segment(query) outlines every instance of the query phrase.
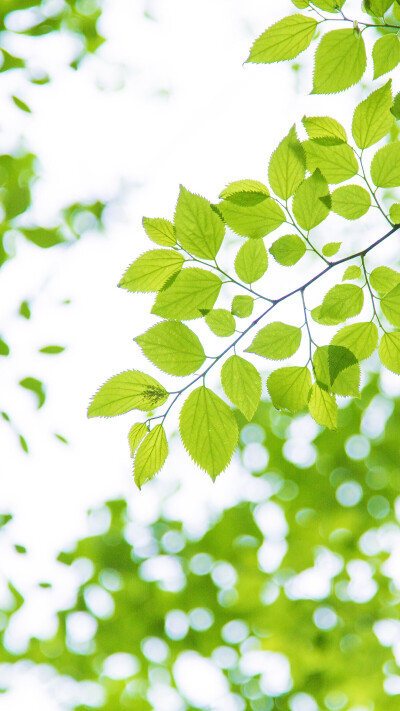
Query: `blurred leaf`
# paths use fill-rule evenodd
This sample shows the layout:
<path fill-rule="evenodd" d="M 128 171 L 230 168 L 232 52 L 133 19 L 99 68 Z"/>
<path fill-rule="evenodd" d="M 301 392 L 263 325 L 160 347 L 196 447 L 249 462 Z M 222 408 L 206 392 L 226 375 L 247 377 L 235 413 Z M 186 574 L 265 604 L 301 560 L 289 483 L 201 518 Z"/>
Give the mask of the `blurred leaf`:
<path fill-rule="evenodd" d="M 26 377 L 19 382 L 19 385 L 24 388 L 33 392 L 37 397 L 38 401 L 37 408 L 40 409 L 45 402 L 46 396 L 43 384 L 41 381 L 33 377 Z"/>

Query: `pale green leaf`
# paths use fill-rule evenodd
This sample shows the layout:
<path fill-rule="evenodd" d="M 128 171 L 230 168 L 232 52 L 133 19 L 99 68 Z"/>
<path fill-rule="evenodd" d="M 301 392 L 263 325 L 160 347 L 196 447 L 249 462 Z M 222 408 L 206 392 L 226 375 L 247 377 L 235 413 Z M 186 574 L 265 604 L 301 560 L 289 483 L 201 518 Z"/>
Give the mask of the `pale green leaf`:
<path fill-rule="evenodd" d="M 241 247 L 236 257 L 234 265 L 238 277 L 244 282 L 249 284 L 253 283 L 262 277 L 267 269 L 268 265 L 268 254 L 262 240 L 247 240 Z"/>
<path fill-rule="evenodd" d="M 395 203 L 390 206 L 389 214 L 392 222 L 392 223 L 396 224 L 400 224 L 400 204 L 396 203 Z"/>
<path fill-rule="evenodd" d="M 184 446 L 195 463 L 207 471 L 213 480 L 226 468 L 230 461 L 238 440 L 238 429 L 235 417 L 227 404 L 205 386 L 201 386 L 192 392 L 185 402 L 181 411 L 179 427 L 181 436 Z"/>
<path fill-rule="evenodd" d="M 321 316 L 322 305 L 320 305 L 311 310 L 311 316 L 313 320 L 321 325 L 328 326 L 332 326 L 337 325 L 341 323 L 341 319 L 339 319 L 327 316 Z"/>
<path fill-rule="evenodd" d="M 180 271 L 184 262 L 184 258 L 180 253 L 173 250 L 163 249 L 155 249 L 144 253 L 130 265 L 117 285 L 131 292 L 150 292 L 159 291 L 166 283 L 169 279 Z"/>
<path fill-rule="evenodd" d="M 148 427 L 145 423 L 135 423 L 131 428 L 128 435 L 128 439 L 130 448 L 130 454 L 132 458 L 140 443 L 143 439 L 149 432 Z"/>
<path fill-rule="evenodd" d="M 88 417 L 94 417 L 98 416 L 107 417 L 123 414 L 133 409 L 149 411 L 165 403 L 168 398 L 168 393 L 160 383 L 150 376 L 137 370 L 128 370 L 110 378 L 95 394 L 88 408 Z"/>
<path fill-rule="evenodd" d="M 221 371 L 221 382 L 226 395 L 236 407 L 238 407 L 247 419 L 251 420 L 258 406 L 260 399 L 262 386 L 260 374 L 255 367 L 251 363 L 239 356 L 233 354 L 224 364 Z"/>
<path fill-rule="evenodd" d="M 396 326 L 400 326 L 400 284 L 397 284 L 394 288 L 389 291 L 380 301 L 381 308 L 384 314 L 390 323 Z"/>
<path fill-rule="evenodd" d="M 301 183 L 294 196 L 293 201 L 293 211 L 295 219 L 302 228 L 308 231 L 320 224 L 329 215 L 329 208 L 324 204 L 320 198 L 329 197 L 328 185 L 326 180 L 319 170 L 316 170 L 311 177 L 305 180 Z"/>
<path fill-rule="evenodd" d="M 390 131 L 394 121 L 392 113 L 390 111 L 393 101 L 391 87 L 391 79 L 386 84 L 372 93 L 362 102 L 356 107 L 353 118 L 352 125 L 352 133 L 357 146 L 361 149 L 367 148 L 379 141 Z"/>
<path fill-rule="evenodd" d="M 309 5 L 309 1 L 311 0 L 291 0 L 294 6 L 298 8 L 299 9 L 304 9 L 308 7 Z"/>
<path fill-rule="evenodd" d="M 343 275 L 342 280 L 342 281 L 349 280 L 357 279 L 361 277 L 362 276 L 362 272 L 360 267 L 355 265 L 350 265 L 352 266 L 347 267 Z"/>
<path fill-rule="evenodd" d="M 254 304 L 254 300 L 251 296 L 247 295 L 238 295 L 233 298 L 232 302 L 231 311 L 234 316 L 241 318 L 245 318 L 250 316 L 253 310 Z"/>
<path fill-rule="evenodd" d="M 291 412 L 296 412 L 302 410 L 307 404 L 310 388 L 311 390 L 311 374 L 307 367 L 292 366 L 280 368 L 272 372 L 268 378 L 267 382 L 267 386 L 273 405 L 278 409 L 285 409 Z"/>
<path fill-rule="evenodd" d="M 351 179 L 358 171 L 358 163 L 350 146 L 344 143 L 337 145 L 323 145 L 319 142 L 315 140 L 304 141 L 302 145 L 305 151 L 307 168 L 310 173 L 314 173 L 315 170 L 319 169 L 329 184 L 336 184 Z"/>
<path fill-rule="evenodd" d="M 164 321 L 153 326 L 144 334 L 134 339 L 142 349 L 145 356 L 160 369 L 169 374 L 179 376 L 186 376 L 198 370 L 205 360 L 205 353 L 197 335 L 186 326 L 178 321 Z"/>
<path fill-rule="evenodd" d="M 393 4 L 393 0 L 364 0 L 364 8 L 367 13 L 375 17 L 382 18 L 391 6 Z"/>
<path fill-rule="evenodd" d="M 174 218 L 176 238 L 182 247 L 194 256 L 207 259 L 214 259 L 220 249 L 224 236 L 224 224 L 205 198 L 191 193 L 181 186 L 180 192 Z"/>
<path fill-rule="evenodd" d="M 203 315 L 201 310 L 208 310 L 212 308 L 218 296 L 222 283 L 219 277 L 213 273 L 199 268 L 188 268 L 181 271 L 171 285 L 158 294 L 151 312 L 164 318 L 182 320 L 198 318 Z"/>
<path fill-rule="evenodd" d="M 278 360 L 282 360 L 291 357 L 299 348 L 301 341 L 301 329 L 281 322 L 274 322 L 262 328 L 256 335 L 250 346 L 245 351 L 253 353 L 269 359 Z"/>
<path fill-rule="evenodd" d="M 277 262 L 283 266 L 292 266 L 298 262 L 302 258 L 306 251 L 306 244 L 299 236 L 295 234 L 286 235 L 279 238 L 273 243 L 269 250 Z"/>
<path fill-rule="evenodd" d="M 352 352 L 358 361 L 368 358 L 373 353 L 377 346 L 378 342 L 378 330 L 376 326 L 373 322 L 361 322 L 346 326 L 339 330 L 334 336 L 331 341 L 331 345 L 343 346 Z"/>
<path fill-rule="evenodd" d="M 341 246 L 341 242 L 332 242 L 325 244 L 322 248 L 322 252 L 324 256 L 329 257 L 334 256 L 339 250 Z"/>
<path fill-rule="evenodd" d="M 309 139 L 313 139 L 325 145 L 336 145 L 344 143 L 347 143 L 347 135 L 345 130 L 339 122 L 330 117 L 308 117 L 304 116 L 302 120 L 303 125 L 308 135 Z"/>
<path fill-rule="evenodd" d="M 341 365 L 348 366 L 338 371 L 337 362 L 335 371 L 335 361 L 330 353 L 332 346 L 323 346 L 316 349 L 313 358 L 313 368 L 316 380 L 320 386 L 328 392 L 331 392 L 337 395 L 346 396 L 360 397 L 359 387 L 360 379 L 360 367 L 358 362 L 351 365 L 347 365 L 346 358 L 343 359 Z M 336 377 L 332 378 L 333 374 Z"/>
<path fill-rule="evenodd" d="M 234 202 L 241 205 L 256 204 L 260 202 L 270 195 L 268 188 L 262 183 L 258 181 L 247 179 L 232 182 L 220 193 L 220 199 L 230 199 Z"/>
<path fill-rule="evenodd" d="M 347 219 L 354 220 L 363 216 L 369 210 L 371 203 L 370 194 L 363 187 L 356 185 L 347 185 L 338 188 L 333 191 L 331 195 L 331 210 L 337 214 Z"/>
<path fill-rule="evenodd" d="M 327 33 L 322 38 L 316 52 L 312 94 L 323 94 L 341 92 L 359 81 L 362 77 L 366 68 L 366 55 L 365 46 L 362 36 L 351 29 L 339 29 Z"/>
<path fill-rule="evenodd" d="M 276 195 L 285 200 L 294 194 L 297 188 L 304 178 L 306 169 L 305 156 L 304 151 L 300 142 L 297 137 L 295 126 L 290 129 L 289 134 L 283 139 L 274 152 L 271 157 L 268 170 L 269 182 Z"/>
<path fill-rule="evenodd" d="M 335 396 L 322 388 L 318 383 L 314 383 L 311 389 L 310 396 L 308 403 L 309 411 L 316 423 L 333 430 L 337 429 L 337 424 L 338 410 Z"/>
<path fill-rule="evenodd" d="M 211 331 L 216 335 L 222 337 L 229 337 L 235 332 L 236 326 L 234 317 L 227 309 L 216 309 L 208 312 L 205 317 L 205 320 Z"/>
<path fill-rule="evenodd" d="M 321 308 L 320 315 L 323 319 L 327 317 L 336 320 L 344 321 L 348 318 L 353 317 L 359 314 L 363 306 L 364 296 L 362 289 L 356 285 L 348 284 L 340 284 L 331 288 L 325 296 Z"/>
<path fill-rule="evenodd" d="M 165 432 L 162 425 L 158 424 L 154 428 L 145 438 L 138 448 L 134 462 L 134 476 L 135 482 L 139 489 L 152 478 L 161 469 L 164 464 L 168 454 L 168 446 Z"/>
<path fill-rule="evenodd" d="M 292 59 L 296 57 L 309 46 L 316 30 L 317 24 L 316 19 L 299 14 L 295 14 L 284 18 L 280 20 L 265 31 L 254 43 L 251 49 L 249 59 L 246 61 L 254 63 L 268 63 Z"/>
<path fill-rule="evenodd" d="M 370 275 L 370 284 L 374 290 L 381 294 L 386 294 L 398 284 L 400 283 L 400 273 L 388 267 L 383 266 L 373 269 Z"/>
<path fill-rule="evenodd" d="M 393 372 L 400 375 L 400 332 L 393 332 L 389 333 L 385 333 L 382 337 L 379 348 L 379 356 L 381 361 L 384 366 Z"/>
<path fill-rule="evenodd" d="M 143 226 L 149 238 L 154 242 L 162 246 L 174 246 L 176 243 L 175 230 L 173 224 L 168 220 L 161 218 L 149 218 L 143 217 Z"/>
<path fill-rule="evenodd" d="M 285 216 L 280 206 L 271 198 L 266 198 L 255 205 L 239 205 L 235 203 L 230 199 L 224 201 L 218 204 L 218 209 L 227 225 L 235 232 L 242 237 L 261 238 L 278 228 L 285 220 Z"/>
<path fill-rule="evenodd" d="M 398 36 L 395 34 L 387 34 L 376 41 L 373 48 L 372 53 L 374 68 L 374 79 L 378 78 L 383 75 L 392 70 L 397 66 L 400 61 L 400 42 Z"/>
<path fill-rule="evenodd" d="M 388 188 L 400 186 L 400 142 L 396 142 L 384 146 L 377 151 L 374 156 L 371 165 L 371 177 L 375 185 L 378 187 Z"/>

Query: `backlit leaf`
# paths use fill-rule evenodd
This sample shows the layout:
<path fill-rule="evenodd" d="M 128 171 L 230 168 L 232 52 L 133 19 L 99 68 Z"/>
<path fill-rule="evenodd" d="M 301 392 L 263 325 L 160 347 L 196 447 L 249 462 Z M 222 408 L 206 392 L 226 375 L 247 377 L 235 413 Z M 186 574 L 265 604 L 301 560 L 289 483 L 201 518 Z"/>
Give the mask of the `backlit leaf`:
<path fill-rule="evenodd" d="M 149 218 L 143 217 L 143 226 L 149 238 L 154 242 L 162 246 L 174 246 L 176 243 L 175 230 L 173 224 L 168 220 L 161 218 Z"/>
<path fill-rule="evenodd" d="M 379 348 L 379 357 L 384 366 L 396 374 L 400 374 L 400 332 L 392 332 L 390 333 L 385 333 L 382 337 Z"/>
<path fill-rule="evenodd" d="M 356 285 L 348 284 L 339 284 L 330 289 L 325 296 L 321 307 L 320 316 L 335 319 L 340 319 L 340 321 L 344 321 L 348 318 L 358 315 L 363 307 L 364 297 L 362 289 Z"/>
<path fill-rule="evenodd" d="M 330 242 L 332 243 L 328 243 L 322 247 L 322 252 L 324 256 L 329 257 L 334 256 L 339 250 L 341 246 L 341 242 Z"/>
<path fill-rule="evenodd" d="M 308 137 L 315 140 L 323 145 L 337 145 L 343 143 L 347 143 L 347 135 L 345 130 L 339 122 L 330 117 L 308 117 L 304 116 L 302 120 L 303 125 L 306 130 Z"/>
<path fill-rule="evenodd" d="M 395 224 L 400 224 L 400 204 L 396 203 L 395 203 L 390 206 L 390 208 L 389 213 L 391 221 Z"/>
<path fill-rule="evenodd" d="M 147 434 L 149 432 L 148 427 L 145 423 L 135 423 L 131 428 L 128 435 L 128 439 L 130 448 L 130 454 L 132 458 L 135 452 L 138 447 L 140 443 Z"/>
<path fill-rule="evenodd" d="M 377 17 L 382 18 L 391 6 L 393 4 L 393 0 L 364 0 L 364 7 L 366 12 L 371 15 Z"/>
<path fill-rule="evenodd" d="M 386 294 L 398 284 L 400 283 L 400 273 L 386 266 L 374 268 L 370 275 L 370 284 L 374 290 L 381 294 Z"/>
<path fill-rule="evenodd" d="M 378 330 L 376 325 L 372 322 L 361 322 L 346 326 L 339 330 L 332 339 L 331 345 L 343 346 L 351 351 L 355 356 L 358 361 L 368 358 L 373 353 L 377 346 L 378 342 Z"/>
<path fill-rule="evenodd" d="M 249 284 L 253 283 L 262 277 L 267 269 L 268 265 L 268 254 L 262 240 L 247 240 L 241 247 L 235 259 L 235 270 L 239 278 L 244 282 Z"/>
<path fill-rule="evenodd" d="M 270 184 L 276 195 L 285 200 L 292 196 L 301 182 L 305 177 L 306 164 L 304 151 L 302 145 L 297 137 L 295 126 L 290 129 L 289 134 L 283 139 L 274 152 L 271 157 L 269 165 L 268 174 Z"/>
<path fill-rule="evenodd" d="M 347 267 L 343 275 L 342 280 L 342 281 L 356 279 L 361 277 L 362 273 L 361 268 L 355 265 L 354 265 Z"/>
<path fill-rule="evenodd" d="M 235 331 L 236 326 L 234 317 L 227 309 L 215 309 L 208 312 L 205 317 L 205 320 L 211 331 L 216 335 L 222 337 L 227 337 L 232 335 Z"/>
<path fill-rule="evenodd" d="M 338 410 L 335 396 L 322 388 L 318 383 L 314 383 L 311 389 L 310 396 L 308 403 L 308 407 L 311 415 L 316 422 L 321 425 L 333 430 L 337 429 L 337 416 Z"/>
<path fill-rule="evenodd" d="M 251 363 L 239 356 L 233 354 L 224 364 L 221 371 L 221 382 L 225 393 L 232 403 L 238 407 L 248 420 L 251 420 L 258 406 L 261 395 L 261 377 L 258 371 Z"/>
<path fill-rule="evenodd" d="M 273 243 L 269 250 L 270 252 L 278 263 L 284 266 L 292 266 L 298 262 L 306 252 L 306 244 L 299 236 L 295 234 L 286 235 L 279 238 Z"/>
<path fill-rule="evenodd" d="M 208 310 L 212 308 L 218 296 L 222 283 L 219 277 L 213 273 L 199 268 L 188 268 L 181 271 L 170 286 L 159 292 L 151 312 L 164 318 L 182 320 L 198 318 L 203 315 L 201 310 Z"/>
<path fill-rule="evenodd" d="M 371 203 L 370 194 L 363 187 L 356 185 L 347 185 L 338 188 L 333 191 L 331 195 L 331 210 L 337 214 L 347 219 L 354 220 L 363 216 L 369 210 Z"/>
<path fill-rule="evenodd" d="M 44 403 L 46 398 L 46 395 L 43 383 L 39 380 L 33 377 L 27 377 L 19 381 L 19 385 L 35 394 L 37 398 L 37 408 L 40 409 Z"/>
<path fill-rule="evenodd" d="M 267 386 L 273 405 L 278 409 L 285 409 L 291 412 L 296 412 L 302 410 L 307 404 L 309 394 L 311 387 L 311 374 L 307 367 L 292 366 L 277 369 L 270 374 L 267 381 Z"/>
<path fill-rule="evenodd" d="M 341 323 L 341 319 L 334 318 L 330 316 L 322 316 L 321 313 L 322 305 L 320 305 L 311 310 L 311 316 L 313 320 L 321 325 L 328 326 L 332 326 L 337 325 Z"/>
<path fill-rule="evenodd" d="M 377 151 L 374 156 L 371 165 L 371 178 L 376 186 L 386 188 L 396 187 L 400 185 L 400 142 L 396 142 L 384 146 Z"/>
<path fill-rule="evenodd" d="M 252 204 L 251 199 L 256 204 L 270 195 L 268 188 L 262 182 L 247 179 L 232 182 L 220 193 L 220 199 L 231 199 L 232 201 L 243 205 Z"/>
<path fill-rule="evenodd" d="M 301 329 L 281 322 L 274 322 L 262 328 L 256 335 L 250 346 L 245 351 L 253 353 L 269 359 L 278 360 L 289 358 L 298 350 L 301 340 Z"/>
<path fill-rule="evenodd" d="M 359 362 L 344 368 L 336 374 L 332 366 L 332 355 L 329 357 L 331 346 L 323 346 L 316 349 L 313 356 L 313 366 L 315 377 L 319 385 L 328 392 L 331 392 L 337 395 L 346 396 L 360 397 L 359 387 L 360 381 L 360 367 Z M 346 365 L 346 360 L 343 360 L 342 365 Z M 333 380 L 332 375 L 337 375 Z M 335 365 L 333 359 L 333 366 Z"/>
<path fill-rule="evenodd" d="M 393 123 L 393 116 L 390 111 L 393 101 L 391 87 L 391 79 L 386 84 L 369 95 L 364 101 L 359 104 L 355 110 L 352 123 L 352 132 L 354 140 L 359 148 L 364 149 L 369 147 L 383 138 L 390 130 Z"/>
<path fill-rule="evenodd" d="M 395 34 L 387 34 L 376 41 L 373 48 L 372 53 L 374 68 L 374 79 L 378 78 L 396 67 L 400 61 L 400 42 L 398 36 Z"/>
<path fill-rule="evenodd" d="M 135 482 L 139 489 L 153 477 L 162 467 L 168 455 L 168 446 L 165 432 L 162 425 L 158 424 L 154 428 L 143 440 L 138 449 L 134 462 L 134 476 Z"/>
<path fill-rule="evenodd" d="M 316 19 L 299 14 L 295 14 L 284 18 L 280 20 L 265 31 L 254 43 L 251 49 L 249 59 L 246 61 L 254 63 L 268 63 L 285 60 L 292 59 L 297 56 L 309 46 L 316 30 L 317 24 Z"/>
<path fill-rule="evenodd" d="M 366 68 L 366 54 L 364 41 L 360 34 L 354 33 L 353 29 L 339 29 L 327 33 L 322 38 L 316 52 L 314 74 L 313 89 L 312 94 L 323 94 L 341 92 L 359 81 L 362 77 Z"/>
<path fill-rule="evenodd" d="M 109 417 L 125 413 L 133 409 L 148 411 L 165 403 L 168 398 L 168 393 L 160 383 L 150 376 L 137 370 L 128 370 L 110 378 L 95 394 L 88 408 L 88 417 L 94 417 L 98 416 Z"/>
<path fill-rule="evenodd" d="M 398 284 L 392 289 L 381 299 L 380 304 L 383 312 L 386 317 L 390 323 L 396 326 L 400 326 L 400 284 Z"/>
<path fill-rule="evenodd" d="M 285 216 L 280 206 L 271 198 L 264 198 L 266 199 L 254 205 L 239 205 L 233 202 L 229 199 L 218 204 L 218 209 L 221 213 L 226 224 L 235 232 L 239 235 L 244 237 L 259 238 L 263 237 L 278 228 L 285 220 Z"/>
<path fill-rule="evenodd" d="M 319 198 L 325 197 L 329 196 L 328 184 L 325 178 L 318 169 L 311 176 L 302 182 L 296 192 L 293 199 L 293 212 L 296 220 L 301 227 L 308 231 L 320 224 L 329 215 L 329 208 Z"/>
<path fill-rule="evenodd" d="M 251 315 L 254 305 L 254 300 L 251 296 L 247 295 L 238 295 L 233 298 L 232 303 L 231 311 L 234 316 L 241 318 L 245 318 Z"/>
<path fill-rule="evenodd" d="M 302 143 L 305 152 L 307 169 L 312 173 L 318 168 L 328 183 L 333 184 L 339 183 L 351 179 L 358 171 L 358 163 L 350 146 L 344 143 L 336 145 L 324 145 L 314 140 L 309 140 Z"/>
<path fill-rule="evenodd" d="M 191 193 L 181 186 L 174 219 L 176 238 L 182 247 L 194 256 L 207 259 L 214 259 L 218 252 L 223 240 L 225 231 L 223 223 L 206 199 L 198 195 Z"/>
<path fill-rule="evenodd" d="M 164 321 L 153 326 L 144 334 L 134 339 L 142 349 L 145 356 L 160 369 L 169 374 L 179 376 L 185 376 L 195 372 L 203 363 L 205 359 L 205 353 L 197 335 L 186 326 L 178 321 Z"/>
<path fill-rule="evenodd" d="M 156 249 L 145 252 L 130 265 L 119 282 L 118 286 L 132 292 L 148 292 L 159 291 L 166 283 L 169 279 L 180 271 L 184 262 L 184 258 L 180 253 L 173 250 L 165 249 Z"/>

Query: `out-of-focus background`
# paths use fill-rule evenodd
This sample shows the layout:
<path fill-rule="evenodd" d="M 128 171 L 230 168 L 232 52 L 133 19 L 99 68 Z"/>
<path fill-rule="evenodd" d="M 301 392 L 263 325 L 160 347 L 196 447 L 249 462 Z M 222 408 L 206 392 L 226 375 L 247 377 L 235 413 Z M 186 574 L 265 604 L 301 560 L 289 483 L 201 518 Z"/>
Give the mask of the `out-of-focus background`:
<path fill-rule="evenodd" d="M 400 691 L 399 551 L 400 471 L 398 463 L 399 383 L 386 372 L 374 375 L 377 364 L 371 357 L 361 402 L 341 403 L 341 429 L 335 434 L 324 432 L 306 415 L 291 419 L 263 403 L 250 426 L 241 421 L 240 453 L 214 484 L 192 464 L 174 435 L 171 454 L 161 474 L 139 493 L 133 482 L 126 435 L 131 423 L 128 415 L 112 420 L 87 421 L 86 410 L 90 395 L 110 376 L 130 367 L 149 369 L 132 339 L 148 327 L 151 298 L 123 293 L 115 287 L 127 265 L 149 246 L 141 226 L 142 216 L 172 218 L 180 184 L 215 201 L 226 183 L 245 177 L 266 181 L 268 157 L 292 124 L 304 115 L 329 113 L 348 125 L 359 88 L 338 97 L 310 97 L 311 53 L 288 65 L 244 66 L 252 42 L 267 26 L 294 9 L 289 0 L 274 4 L 251 0 L 181 0 L 128 2 L 124 0 L 7 0 L 0 9 L 1 89 L 0 145 L 1 265 L 0 294 L 0 469 L 1 473 L 0 588 L 0 711 L 82 709 L 180 711 L 191 708 L 219 711 L 396 710 Z M 383 227 L 367 218 L 355 236 L 340 220 L 329 224 L 350 242 Z M 280 273 L 271 271 L 267 288 L 279 287 Z M 395 246 L 386 246 L 379 254 L 393 260 Z"/>

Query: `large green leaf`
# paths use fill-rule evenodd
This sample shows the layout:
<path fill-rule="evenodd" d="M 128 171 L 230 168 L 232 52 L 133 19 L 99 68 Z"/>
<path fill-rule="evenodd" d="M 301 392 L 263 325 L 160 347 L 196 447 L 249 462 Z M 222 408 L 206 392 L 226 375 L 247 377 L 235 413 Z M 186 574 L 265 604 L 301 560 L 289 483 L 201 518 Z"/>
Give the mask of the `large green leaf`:
<path fill-rule="evenodd" d="M 238 276 L 243 282 L 251 284 L 261 278 L 264 274 L 268 267 L 268 254 L 262 240 L 247 240 L 241 247 L 235 259 L 235 270 Z"/>
<path fill-rule="evenodd" d="M 400 142 L 396 142 L 388 145 L 384 146 L 377 151 L 374 156 L 371 165 L 371 177 L 375 185 L 378 187 L 388 188 L 400 186 Z"/>
<path fill-rule="evenodd" d="M 216 335 L 222 337 L 229 337 L 235 332 L 236 326 L 235 320 L 231 312 L 225 309 L 215 309 L 208 312 L 205 317 L 205 320 L 211 331 Z"/>
<path fill-rule="evenodd" d="M 363 2 L 365 12 L 375 17 L 382 18 L 384 15 L 393 4 L 393 0 L 364 0 L 364 4 Z"/>
<path fill-rule="evenodd" d="M 166 283 L 169 279 L 181 270 L 184 260 L 183 256 L 177 251 L 165 249 L 155 249 L 147 252 L 142 255 L 130 265 L 119 282 L 118 286 L 132 292 L 148 292 L 159 291 Z"/>
<path fill-rule="evenodd" d="M 308 137 L 315 140 L 323 145 L 338 145 L 343 143 L 347 143 L 347 135 L 345 130 L 339 122 L 330 117 L 308 117 L 304 116 L 302 120 L 303 125 L 306 130 Z"/>
<path fill-rule="evenodd" d="M 168 398 L 168 393 L 160 383 L 149 375 L 136 370 L 128 370 L 110 378 L 94 395 L 88 409 L 88 417 L 110 417 L 123 414 L 133 409 L 149 411 L 165 403 Z"/>
<path fill-rule="evenodd" d="M 295 14 L 284 18 L 280 20 L 265 31 L 254 43 L 251 49 L 249 59 L 246 61 L 254 63 L 268 63 L 292 59 L 297 56 L 309 46 L 316 30 L 317 24 L 316 19 L 299 14 Z"/>
<path fill-rule="evenodd" d="M 278 409 L 285 409 L 291 412 L 296 412 L 302 410 L 307 404 L 309 394 L 311 387 L 311 374 L 307 367 L 292 366 L 280 368 L 272 372 L 268 378 L 267 382 L 267 386 L 273 405 Z"/>
<path fill-rule="evenodd" d="M 299 236 L 295 234 L 285 235 L 277 239 L 270 248 L 270 252 L 278 263 L 284 266 L 292 266 L 298 262 L 306 252 L 306 244 Z"/>
<path fill-rule="evenodd" d="M 328 183 L 333 184 L 339 183 L 351 179 L 358 171 L 358 163 L 350 146 L 345 143 L 341 143 L 337 145 L 324 145 L 316 140 L 309 140 L 302 143 L 305 152 L 307 168 L 311 174 L 318 168 L 326 179 Z"/>
<path fill-rule="evenodd" d="M 320 313 L 321 317 L 327 317 L 337 320 L 344 321 L 348 318 L 358 315 L 363 307 L 364 297 L 363 290 L 358 286 L 351 284 L 340 284 L 331 288 L 325 296 L 322 304 Z"/>
<path fill-rule="evenodd" d="M 293 212 L 296 220 L 301 227 L 308 231 L 320 224 L 329 215 L 329 209 L 326 205 L 320 198 L 325 198 L 329 197 L 329 191 L 327 181 L 320 171 L 316 170 L 311 177 L 303 181 L 296 192 L 293 199 Z"/>
<path fill-rule="evenodd" d="M 397 66 L 400 61 L 400 42 L 398 36 L 395 34 L 387 34 L 376 41 L 373 48 L 372 53 L 374 68 L 374 79 L 378 78 L 383 75 L 392 70 Z"/>
<path fill-rule="evenodd" d="M 254 305 L 254 300 L 252 296 L 246 295 L 236 295 L 232 301 L 231 311 L 234 316 L 241 318 L 245 318 L 251 315 Z"/>
<path fill-rule="evenodd" d="M 213 273 L 199 268 L 187 268 L 180 272 L 172 284 L 158 294 L 151 312 L 164 318 L 182 320 L 198 318 L 202 316 L 202 310 L 208 310 L 212 308 L 218 296 L 222 283 L 219 277 Z"/>
<path fill-rule="evenodd" d="M 289 134 L 283 139 L 274 152 L 271 157 L 269 165 L 268 174 L 270 184 L 276 195 L 285 200 L 294 194 L 297 188 L 304 178 L 306 165 L 304 151 L 300 142 L 297 137 L 295 126 L 290 129 Z"/>
<path fill-rule="evenodd" d="M 143 217 L 143 226 L 149 238 L 154 242 L 162 246 L 174 246 L 176 242 L 175 232 L 173 224 L 168 220 L 161 218 L 149 218 Z"/>
<path fill-rule="evenodd" d="M 396 326 L 400 326 L 400 284 L 397 284 L 394 288 L 389 291 L 381 300 L 380 304 L 383 312 L 386 317 L 390 323 Z"/>
<path fill-rule="evenodd" d="M 386 84 L 369 95 L 364 101 L 359 104 L 355 110 L 352 123 L 352 132 L 354 140 L 359 148 L 364 149 L 369 147 L 383 138 L 390 130 L 393 124 L 394 120 L 393 116 L 390 110 L 393 102 L 391 87 L 391 79 Z"/>
<path fill-rule="evenodd" d="M 194 256 L 207 259 L 214 259 L 220 249 L 224 236 L 224 225 L 219 217 L 205 198 L 191 193 L 181 186 L 174 219 L 176 238 L 182 247 Z"/>
<path fill-rule="evenodd" d="M 218 209 L 221 213 L 226 224 L 235 232 L 239 235 L 244 237 L 259 238 L 263 237 L 278 228 L 285 220 L 285 216 L 280 206 L 271 198 L 266 198 L 254 205 L 239 205 L 230 198 L 218 204 Z"/>
<path fill-rule="evenodd" d="M 346 185 L 338 188 L 333 191 L 331 195 L 331 210 L 337 214 L 347 219 L 353 220 L 358 219 L 364 215 L 370 207 L 371 203 L 370 194 L 363 187 L 356 185 Z"/>
<path fill-rule="evenodd" d="M 230 461 L 238 440 L 238 427 L 234 416 L 229 406 L 209 389 L 203 385 L 192 392 L 186 400 L 181 411 L 179 426 L 183 444 L 194 462 L 207 471 L 213 480 L 226 468 Z"/>
<path fill-rule="evenodd" d="M 376 326 L 373 322 L 362 322 L 346 326 L 339 330 L 332 339 L 331 344 L 338 346 L 343 346 L 349 349 L 355 356 L 358 361 L 368 358 L 373 353 L 377 346 L 378 342 L 378 330 Z"/>
<path fill-rule="evenodd" d="M 133 457 L 140 443 L 149 431 L 148 426 L 144 423 L 135 423 L 131 428 L 128 434 L 128 438 L 130 450 L 131 457 Z"/>
<path fill-rule="evenodd" d="M 139 489 L 155 475 L 162 467 L 168 455 L 168 446 L 165 432 L 162 425 L 158 424 L 154 428 L 144 439 L 140 445 L 136 454 L 134 462 L 134 479 Z"/>
<path fill-rule="evenodd" d="M 398 284 L 400 283 L 400 273 L 386 266 L 374 268 L 370 275 L 370 284 L 374 290 L 381 294 L 386 294 Z"/>
<path fill-rule="evenodd" d="M 308 407 L 311 415 L 317 423 L 332 430 L 337 429 L 338 408 L 334 395 L 328 392 L 315 382 L 312 386 L 308 403 Z"/>
<path fill-rule="evenodd" d="M 262 384 L 260 375 L 256 368 L 251 363 L 239 356 L 233 355 L 224 363 L 221 372 L 221 383 L 226 394 L 233 404 L 237 406 L 248 420 L 251 420 L 258 406 L 260 400 Z"/>
<path fill-rule="evenodd" d="M 299 348 L 301 341 L 301 329 L 281 322 L 274 322 L 262 328 L 256 335 L 250 346 L 245 351 L 253 353 L 269 359 L 278 360 L 282 360 L 291 357 Z"/>
<path fill-rule="evenodd" d="M 359 81 L 362 77 L 366 68 L 366 54 L 364 41 L 361 35 L 352 29 L 339 29 L 327 33 L 322 38 L 316 52 L 312 94 L 323 94 L 341 92 Z"/>
<path fill-rule="evenodd" d="M 160 369 L 169 374 L 179 376 L 185 376 L 194 372 L 200 368 L 206 357 L 201 343 L 196 334 L 185 325 L 177 321 L 164 321 L 153 326 L 144 334 L 135 338 L 136 341 L 142 349 L 145 356 Z"/>
<path fill-rule="evenodd" d="M 391 332 L 383 334 L 379 348 L 379 357 L 384 366 L 393 372 L 400 375 L 400 332 Z"/>

